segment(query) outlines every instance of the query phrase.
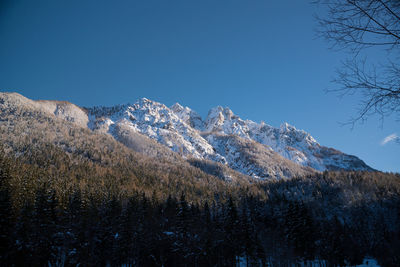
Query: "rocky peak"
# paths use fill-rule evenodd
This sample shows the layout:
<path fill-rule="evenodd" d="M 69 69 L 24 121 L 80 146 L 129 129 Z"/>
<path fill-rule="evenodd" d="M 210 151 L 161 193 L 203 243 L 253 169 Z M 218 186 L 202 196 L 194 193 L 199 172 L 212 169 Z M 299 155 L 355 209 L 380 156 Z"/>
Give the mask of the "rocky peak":
<path fill-rule="evenodd" d="M 223 110 L 223 112 L 225 119 L 230 120 L 234 115 L 234 113 L 227 107 L 226 106 Z"/>
<path fill-rule="evenodd" d="M 169 108 L 176 113 L 182 112 L 185 108 L 181 105 L 178 103 L 176 103 Z"/>
<path fill-rule="evenodd" d="M 211 109 L 205 121 L 194 111 L 177 103 L 169 108 L 163 104 L 143 98 L 132 105 L 124 105 L 108 108 L 101 108 L 99 113 L 94 116 L 89 116 L 91 120 L 90 125 L 94 125 L 91 129 L 102 129 L 118 138 L 114 131 L 115 127 L 119 125 L 130 131 L 145 135 L 168 147 L 173 150 L 186 156 L 217 161 L 224 164 L 228 164 L 236 170 L 247 173 L 242 167 L 235 165 L 236 157 L 220 152 L 228 146 L 222 142 L 228 142 L 229 136 L 241 139 L 240 144 L 252 144 L 256 143 L 261 144 L 259 152 L 264 155 L 268 152 L 260 152 L 264 149 L 275 152 L 287 159 L 306 167 L 311 167 L 317 170 L 336 169 L 371 170 L 368 166 L 356 157 L 347 155 L 341 152 L 320 145 L 310 134 L 287 123 L 283 123 L 280 127 L 276 128 L 265 123 L 257 123 L 250 120 L 243 120 L 232 112 L 229 108 L 218 106 Z M 241 151 L 230 145 L 229 149 L 233 151 Z M 96 119 L 98 114 L 103 115 L 101 119 Z M 97 110 L 95 107 L 88 110 Z"/>
<path fill-rule="evenodd" d="M 303 130 L 299 130 L 294 127 L 286 122 L 282 124 L 281 125 L 279 129 L 281 135 L 285 135 L 294 140 L 297 142 L 302 142 L 309 145 L 317 145 L 318 143 L 310 134 Z"/>
<path fill-rule="evenodd" d="M 184 107 L 178 103 L 175 103 L 174 105 L 169 108 L 182 120 L 188 125 L 195 129 L 202 131 L 204 130 L 204 123 L 200 115 L 188 107 Z"/>
<path fill-rule="evenodd" d="M 221 131 L 225 133 L 226 128 L 226 124 L 230 122 L 233 118 L 234 117 L 234 113 L 227 107 L 224 108 L 220 106 L 219 106 L 212 108 L 208 113 L 208 115 L 205 124 L 206 129 L 208 132 L 217 131 Z"/>

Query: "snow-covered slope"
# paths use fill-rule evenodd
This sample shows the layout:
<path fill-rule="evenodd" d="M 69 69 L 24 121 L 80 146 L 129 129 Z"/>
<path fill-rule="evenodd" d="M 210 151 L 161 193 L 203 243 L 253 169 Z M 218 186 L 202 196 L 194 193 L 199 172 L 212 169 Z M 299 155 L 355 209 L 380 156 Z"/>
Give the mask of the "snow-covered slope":
<path fill-rule="evenodd" d="M 168 147 L 174 151 L 183 155 L 223 162 L 223 158 L 214 152 L 213 147 L 201 136 L 199 131 L 191 127 L 188 121 L 183 119 L 165 105 L 144 98 L 131 105 L 124 105 L 111 108 L 96 107 L 92 108 L 87 108 L 90 120 L 89 127 L 93 130 L 104 131 L 114 135 L 118 139 L 120 139 L 115 127 L 124 128 L 125 134 L 130 133 L 140 133 L 145 135 Z M 180 115 L 185 118 L 186 113 L 181 111 Z"/>
<path fill-rule="evenodd" d="M 242 138 L 249 139 L 268 146 L 273 150 L 289 160 L 304 166 L 308 166 L 320 171 L 345 169 L 350 170 L 373 170 L 361 160 L 354 156 L 348 155 L 334 149 L 322 146 L 308 133 L 302 130 L 298 130 L 294 126 L 284 123 L 278 128 L 273 127 L 264 123 L 256 123 L 250 120 L 243 120 L 237 116 L 228 108 L 217 107 L 210 110 L 206 120 L 206 131 L 211 132 L 238 136 Z"/>
<path fill-rule="evenodd" d="M 185 157 L 190 158 L 212 160 L 226 165 L 233 169 L 257 178 L 280 177 L 289 177 L 310 172 L 310 167 L 319 171 L 336 169 L 359 170 L 372 170 L 365 163 L 356 157 L 348 155 L 333 149 L 321 146 L 311 135 L 284 122 L 278 129 L 263 123 L 258 123 L 248 120 L 243 120 L 237 116 L 228 108 L 218 107 L 211 109 L 205 121 L 194 111 L 177 103 L 170 108 L 160 103 L 143 98 L 132 104 L 123 105 L 112 107 L 101 107 L 87 108 L 90 120 L 89 127 L 93 130 L 106 132 L 111 134 L 118 140 L 122 140 L 120 129 L 124 129 L 123 133 L 124 137 L 138 133 L 145 135 Z"/>
<path fill-rule="evenodd" d="M 216 107 L 211 109 L 206 119 L 202 119 L 198 114 L 189 108 L 176 104 L 169 108 L 163 104 L 143 98 L 132 104 L 119 105 L 111 107 L 102 107 L 82 108 L 68 102 L 58 101 L 34 101 L 15 93 L 0 93 L 0 104 L 8 113 L 12 114 L 12 108 L 21 107 L 30 112 L 41 112 L 53 115 L 82 127 L 88 128 L 94 131 L 112 135 L 116 140 L 137 151 L 156 158 L 161 156 L 171 158 L 181 156 L 189 160 L 200 160 L 213 161 L 249 176 L 263 179 L 273 177 L 277 178 L 290 177 L 311 173 L 315 170 L 335 170 L 339 169 L 354 170 L 373 170 L 357 157 L 348 155 L 334 149 L 322 146 L 311 136 L 305 132 L 285 123 L 278 128 L 273 127 L 263 123 L 256 123 L 250 120 L 243 120 L 237 116 L 228 108 Z"/>
<path fill-rule="evenodd" d="M 86 127 L 89 121 L 89 119 L 85 111 L 81 108 L 69 102 L 65 101 L 59 101 L 41 100 L 37 101 L 31 100 L 17 93 L 0 93 L 0 104 L 2 104 L 2 108 L 7 109 L 9 111 L 17 107 L 19 108 L 23 108 L 30 111 L 38 111 L 46 113 L 55 115 L 55 116 L 74 123 L 82 127 Z"/>

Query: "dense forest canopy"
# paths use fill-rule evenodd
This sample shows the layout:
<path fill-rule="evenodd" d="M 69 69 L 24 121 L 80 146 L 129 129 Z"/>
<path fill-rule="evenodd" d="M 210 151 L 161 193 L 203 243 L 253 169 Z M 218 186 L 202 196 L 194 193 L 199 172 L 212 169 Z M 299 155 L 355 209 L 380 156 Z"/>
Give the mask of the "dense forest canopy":
<path fill-rule="evenodd" d="M 312 260 L 316 260 L 335 265 L 356 264 L 369 257 L 376 258 L 383 266 L 395 266 L 399 264 L 400 234 L 400 176 L 396 174 L 373 172 L 329 172 L 286 180 L 239 184 L 224 182 L 215 177 L 207 176 L 185 180 L 173 173 L 163 176 L 152 170 L 153 165 L 124 163 L 107 166 L 95 160 L 85 160 L 77 161 L 53 145 L 47 145 L 45 149 L 36 150 L 34 156 L 28 155 L 15 158 L 1 154 L 0 163 L 1 191 L 1 261 L 7 265 L 76 265 L 93 266 L 130 264 L 136 266 L 233 266 L 243 260 L 253 266 L 269 264 L 291 264 Z"/>
<path fill-rule="evenodd" d="M 212 162 L 184 158 L 142 137 L 131 141 L 136 149 L 129 148 L 109 135 L 95 132 L 32 107 L 32 102 L 25 106 L 21 104 L 3 108 L 0 113 L 0 262 L 6 266 L 122 266 L 233 266 L 246 263 L 251 266 L 282 265 L 316 262 L 326 265 L 352 265 L 361 263 L 365 258 L 375 258 L 381 266 L 400 266 L 400 174 L 369 171 L 312 172 L 289 179 L 254 179 Z"/>

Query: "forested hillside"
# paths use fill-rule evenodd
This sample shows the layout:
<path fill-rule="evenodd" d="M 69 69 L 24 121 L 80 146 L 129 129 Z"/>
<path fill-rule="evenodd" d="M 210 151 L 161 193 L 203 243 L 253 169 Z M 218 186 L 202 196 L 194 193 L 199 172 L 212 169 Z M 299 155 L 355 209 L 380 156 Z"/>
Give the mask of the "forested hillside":
<path fill-rule="evenodd" d="M 129 168 L 127 164 L 104 166 L 90 161 L 74 162 L 63 152 L 50 145 L 36 152 L 33 162 L 30 156 L 15 158 L 1 156 L 0 165 L 1 187 L 1 261 L 4 266 L 17 265 L 43 266 L 49 264 L 61 266 L 77 265 L 94 266 L 130 264 L 134 266 L 232 266 L 240 261 L 246 261 L 252 266 L 291 264 L 312 260 L 337 265 L 357 264 L 367 257 L 376 258 L 382 266 L 398 266 L 400 243 L 400 175 L 374 172 L 330 172 L 286 180 L 249 184 L 234 184 L 206 176 L 185 180 L 174 171 L 165 176 L 153 171 L 151 165 Z"/>
<path fill-rule="evenodd" d="M 352 265 L 360 263 L 366 258 L 375 258 L 382 266 L 400 266 L 400 174 L 368 171 L 308 172 L 289 179 L 256 179 L 237 172 L 220 163 L 196 158 L 185 158 L 143 135 L 124 135 L 125 128 L 117 128 L 124 143 L 108 134 L 88 129 L 83 119 L 76 122 L 72 114 L 83 114 L 82 110 L 67 103 L 43 105 L 17 96 L 11 105 L 6 101 L 0 102 L 0 225 L 0 261 L 2 266 L 119 266 L 127 264 L 133 266 L 234 266 L 241 263 L 251 266 L 286 265 L 312 261 L 327 265 Z M 272 168 L 258 150 L 258 145 L 226 136 L 227 141 L 236 142 L 244 149 L 239 158 L 247 158 L 260 168 Z"/>

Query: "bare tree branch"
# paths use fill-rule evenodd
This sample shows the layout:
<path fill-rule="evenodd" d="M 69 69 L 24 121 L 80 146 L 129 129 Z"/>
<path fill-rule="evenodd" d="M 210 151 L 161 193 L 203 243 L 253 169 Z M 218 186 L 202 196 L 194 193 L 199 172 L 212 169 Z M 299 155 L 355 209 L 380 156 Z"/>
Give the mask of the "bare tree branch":
<path fill-rule="evenodd" d="M 315 2 L 326 8 L 327 13 L 324 17 L 316 16 L 319 23 L 317 34 L 332 44 L 332 48 L 336 48 L 348 50 L 353 54 L 353 58 L 344 62 L 338 71 L 334 81 L 339 87 L 328 91 L 337 93 L 342 97 L 348 95 L 357 95 L 361 98 L 358 109 L 357 115 L 351 118 L 348 123 L 353 125 L 357 122 L 366 120 L 371 116 L 378 115 L 382 121 L 385 117 L 393 115 L 400 116 L 400 66 L 398 60 L 400 49 L 400 1 L 396 0 L 321 0 Z M 366 58 L 360 59 L 360 51 L 365 50 L 371 47 L 381 47 L 390 52 L 387 59 L 378 66 L 367 63 Z"/>

